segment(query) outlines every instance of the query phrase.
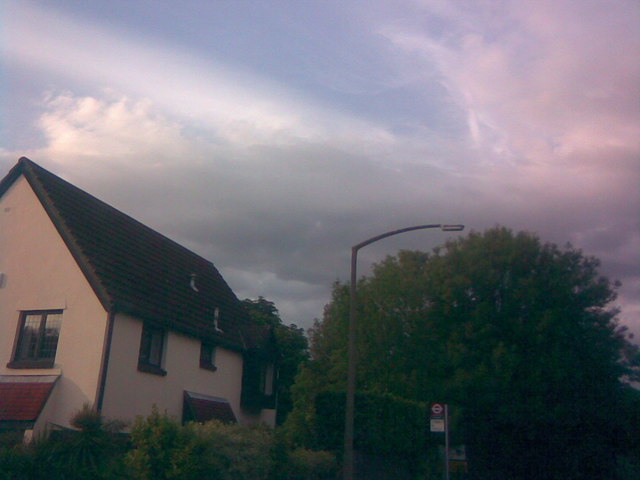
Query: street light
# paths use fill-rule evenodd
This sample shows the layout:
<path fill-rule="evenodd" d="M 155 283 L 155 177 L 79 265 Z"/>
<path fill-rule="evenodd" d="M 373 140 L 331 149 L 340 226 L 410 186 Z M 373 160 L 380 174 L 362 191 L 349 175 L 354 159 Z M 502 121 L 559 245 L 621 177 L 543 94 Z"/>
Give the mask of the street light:
<path fill-rule="evenodd" d="M 353 480 L 354 468 L 353 442 L 354 438 L 354 412 L 356 381 L 356 351 L 355 347 L 356 339 L 357 308 L 356 287 L 357 254 L 360 249 L 382 239 L 399 234 L 415 230 L 438 228 L 445 232 L 460 231 L 464 230 L 464 225 L 452 225 L 430 224 L 409 227 L 387 232 L 373 237 L 352 247 L 351 262 L 350 305 L 350 313 L 348 347 L 348 363 L 345 420 L 344 441 L 343 476 L 344 480 Z"/>

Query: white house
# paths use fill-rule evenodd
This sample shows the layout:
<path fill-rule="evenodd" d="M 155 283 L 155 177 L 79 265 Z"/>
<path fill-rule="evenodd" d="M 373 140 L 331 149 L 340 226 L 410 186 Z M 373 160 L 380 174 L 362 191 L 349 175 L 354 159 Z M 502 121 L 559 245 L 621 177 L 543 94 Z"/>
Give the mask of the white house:
<path fill-rule="evenodd" d="M 153 405 L 182 421 L 215 419 L 245 423 L 264 422 L 274 425 L 275 414 L 274 373 L 275 346 L 271 330 L 253 323 L 213 264 L 23 157 L 0 182 L 0 427 L 37 432 L 51 426 L 69 426 L 70 417 L 86 403 L 91 404 L 106 417 L 132 421 L 136 415 L 149 415 Z"/>

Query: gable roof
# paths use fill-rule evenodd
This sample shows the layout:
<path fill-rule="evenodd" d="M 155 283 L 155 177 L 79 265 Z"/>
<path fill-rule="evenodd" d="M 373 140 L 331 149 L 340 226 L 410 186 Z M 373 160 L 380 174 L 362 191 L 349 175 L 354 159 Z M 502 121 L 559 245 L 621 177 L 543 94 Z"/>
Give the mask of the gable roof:
<path fill-rule="evenodd" d="M 125 313 L 186 334 L 218 342 L 232 348 L 243 350 L 254 346 L 264 334 L 247 315 L 236 296 L 212 263 L 41 167 L 23 156 L 0 183 L 0 198 L 22 174 L 26 178 L 105 309 L 112 313 Z M 215 317 L 219 317 L 217 330 L 214 324 Z"/>

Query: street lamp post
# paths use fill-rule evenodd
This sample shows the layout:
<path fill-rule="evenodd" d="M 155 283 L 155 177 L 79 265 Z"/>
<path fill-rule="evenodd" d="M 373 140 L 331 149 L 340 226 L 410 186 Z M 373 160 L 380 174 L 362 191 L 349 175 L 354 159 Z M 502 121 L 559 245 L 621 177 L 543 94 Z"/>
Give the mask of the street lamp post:
<path fill-rule="evenodd" d="M 350 281 L 350 301 L 348 351 L 347 389 L 346 398 L 344 441 L 343 476 L 344 480 L 354 480 L 354 455 L 353 451 L 354 431 L 355 396 L 356 384 L 356 365 L 357 361 L 355 343 L 356 345 L 357 305 L 356 291 L 357 275 L 357 254 L 360 249 L 382 239 L 399 234 L 415 230 L 439 228 L 443 231 L 460 231 L 464 229 L 463 225 L 428 224 L 409 227 L 387 232 L 373 237 L 352 247 Z"/>

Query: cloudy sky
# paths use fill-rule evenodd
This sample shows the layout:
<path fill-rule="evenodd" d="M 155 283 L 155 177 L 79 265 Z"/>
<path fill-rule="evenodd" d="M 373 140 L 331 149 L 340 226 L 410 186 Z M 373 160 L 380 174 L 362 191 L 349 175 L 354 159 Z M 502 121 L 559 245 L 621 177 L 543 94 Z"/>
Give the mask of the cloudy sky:
<path fill-rule="evenodd" d="M 213 261 L 240 298 L 264 296 L 276 303 L 285 322 L 309 327 L 328 301 L 332 281 L 348 279 L 350 246 L 381 232 L 423 223 L 460 223 L 479 231 L 499 224 L 538 233 L 544 241 L 573 245 L 602 260 L 602 273 L 624 282 L 618 300 L 624 321 L 640 338 L 640 4 L 635 0 L 379 0 L 91 1 L 4 1 L 1 6 L 0 177 L 23 155 Z M 401 248 L 430 249 L 454 235 L 430 229 L 388 239 L 360 251 L 360 271 Z"/>

